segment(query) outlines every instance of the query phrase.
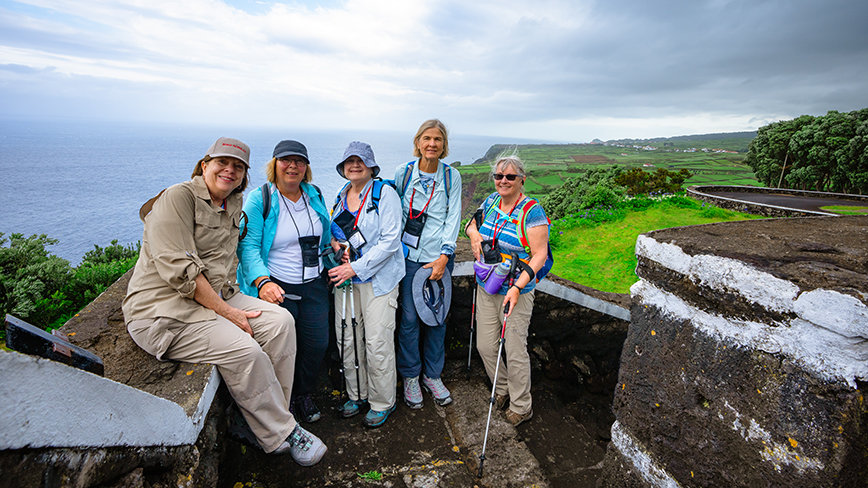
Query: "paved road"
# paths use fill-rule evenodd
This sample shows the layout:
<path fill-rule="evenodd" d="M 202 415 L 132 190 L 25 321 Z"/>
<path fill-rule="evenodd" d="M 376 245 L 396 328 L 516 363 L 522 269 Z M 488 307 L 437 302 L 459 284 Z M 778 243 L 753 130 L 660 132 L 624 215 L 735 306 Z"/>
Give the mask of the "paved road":
<path fill-rule="evenodd" d="M 823 212 L 820 207 L 827 206 L 845 206 L 868 207 L 868 202 L 856 200 L 839 199 L 827 197 L 809 197 L 778 194 L 753 193 L 729 191 L 702 191 L 707 194 L 732 199 L 764 204 L 796 209 L 802 210 Z"/>

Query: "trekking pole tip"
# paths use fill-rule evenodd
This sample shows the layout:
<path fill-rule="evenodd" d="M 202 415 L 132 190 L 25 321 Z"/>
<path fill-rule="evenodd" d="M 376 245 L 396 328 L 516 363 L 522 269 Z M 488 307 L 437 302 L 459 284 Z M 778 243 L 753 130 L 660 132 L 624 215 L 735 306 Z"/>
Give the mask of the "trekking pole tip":
<path fill-rule="evenodd" d="M 484 454 L 480 456 L 479 461 L 479 468 L 477 473 L 477 477 L 480 478 L 484 477 L 483 476 L 483 464 L 485 459 Z"/>

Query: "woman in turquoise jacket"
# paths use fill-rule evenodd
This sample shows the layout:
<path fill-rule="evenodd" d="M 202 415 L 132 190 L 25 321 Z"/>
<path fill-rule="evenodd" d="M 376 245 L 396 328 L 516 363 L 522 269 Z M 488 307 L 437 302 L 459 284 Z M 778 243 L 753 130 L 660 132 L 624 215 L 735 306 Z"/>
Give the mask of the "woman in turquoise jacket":
<path fill-rule="evenodd" d="M 329 338 L 328 318 L 329 296 L 326 280 L 321 276 L 323 270 L 322 251 L 330 248 L 331 233 L 329 229 L 330 217 L 319 189 L 310 183 L 312 176 L 306 147 L 297 141 L 285 140 L 275 146 L 272 160 L 266 165 L 266 174 L 269 184 L 251 191 L 243 207 L 247 220 L 241 227 L 242 238 L 238 247 L 238 280 L 243 293 L 281 306 L 289 311 L 295 320 L 295 329 L 297 346 L 295 378 L 292 394 L 291 408 L 296 417 L 307 422 L 314 422 L 322 416 L 311 397 L 324 359 Z"/>

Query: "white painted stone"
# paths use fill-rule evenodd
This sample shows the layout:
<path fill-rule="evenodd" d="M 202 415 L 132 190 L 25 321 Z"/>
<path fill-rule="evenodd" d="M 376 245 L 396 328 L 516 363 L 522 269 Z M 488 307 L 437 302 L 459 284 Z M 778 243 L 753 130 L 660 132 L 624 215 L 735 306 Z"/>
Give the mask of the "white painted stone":
<path fill-rule="evenodd" d="M 18 353 L 0 350 L 0 389 L 4 398 L 0 405 L 0 449 L 11 449 L 49 447 L 163 446 L 188 445 L 195 443 L 220 381 L 216 368 L 212 368 L 211 377 L 201 396 L 197 410 L 191 418 L 180 405 L 117 382 L 56 362 Z"/>
<path fill-rule="evenodd" d="M 689 256 L 677 245 L 659 242 L 648 236 L 640 235 L 637 240 L 636 254 L 660 264 L 662 266 L 685 275 L 692 281 L 719 291 L 726 291 L 742 295 L 746 300 L 756 303 L 771 311 L 784 313 L 793 311 L 793 303 L 800 290 L 795 284 L 758 270 L 738 260 L 710 255 Z"/>
<path fill-rule="evenodd" d="M 694 307 L 675 295 L 660 289 L 642 279 L 630 288 L 636 303 L 658 307 L 665 315 L 681 320 L 689 320 L 696 329 L 722 342 L 728 342 L 749 349 L 755 349 L 774 354 L 781 354 L 818 377 L 830 382 L 845 381 L 851 388 L 856 388 L 856 379 L 868 380 L 868 342 L 860 338 L 850 338 L 801 318 L 794 319 L 785 324 L 773 327 L 759 322 L 745 321 L 714 315 Z"/>
<path fill-rule="evenodd" d="M 806 471 L 820 471 L 824 470 L 824 465 L 820 460 L 806 456 L 798 447 L 798 440 L 795 446 L 775 442 L 771 434 L 753 419 L 743 419 L 741 414 L 724 399 L 725 411 L 718 411 L 719 417 L 722 421 L 727 413 L 735 418 L 730 427 L 742 436 L 747 442 L 758 441 L 753 443 L 759 450 L 760 456 L 772 465 L 777 472 L 781 472 L 783 465 L 793 466 L 801 475 Z"/>
<path fill-rule="evenodd" d="M 648 455 L 645 447 L 628 432 L 622 426 L 617 419 L 611 427 L 611 434 L 612 442 L 616 449 L 631 463 L 633 467 L 643 480 L 654 487 L 663 488 L 680 488 L 681 486 L 666 470 L 655 463 L 653 459 Z"/>
<path fill-rule="evenodd" d="M 813 323 L 849 338 L 859 338 L 868 339 L 868 307 L 858 299 L 832 290 L 817 289 L 801 294 L 795 302 L 794 309 L 799 316 Z"/>

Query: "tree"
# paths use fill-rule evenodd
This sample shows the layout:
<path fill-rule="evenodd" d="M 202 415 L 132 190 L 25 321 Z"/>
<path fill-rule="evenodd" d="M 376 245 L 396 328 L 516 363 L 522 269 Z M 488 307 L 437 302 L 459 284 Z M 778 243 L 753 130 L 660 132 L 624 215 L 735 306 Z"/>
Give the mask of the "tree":
<path fill-rule="evenodd" d="M 651 174 L 639 168 L 633 168 L 628 171 L 621 174 L 612 180 L 614 183 L 625 187 L 628 194 L 632 196 L 655 193 L 675 193 L 682 190 L 683 183 L 693 175 L 687 169 L 682 169 L 678 172 L 669 171 L 663 168 L 659 168 Z"/>
<path fill-rule="evenodd" d="M 751 143 L 745 161 L 753 169 L 757 179 L 767 186 L 772 186 L 849 193 L 868 193 L 868 160 L 864 157 L 868 140 L 868 108 L 846 113 L 831 111 L 824 116 L 816 117 L 805 115 L 789 121 L 776 122 L 758 129 L 757 136 Z"/>

